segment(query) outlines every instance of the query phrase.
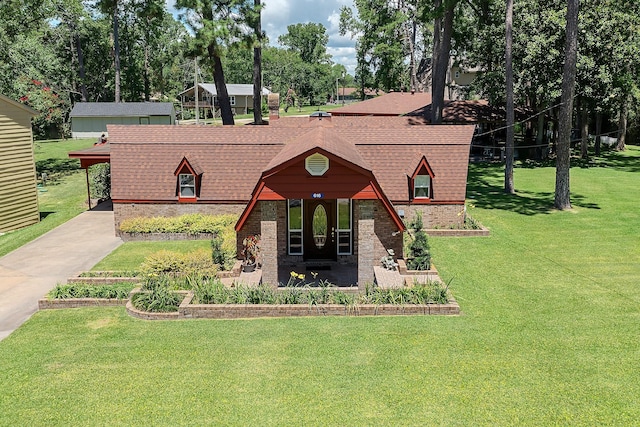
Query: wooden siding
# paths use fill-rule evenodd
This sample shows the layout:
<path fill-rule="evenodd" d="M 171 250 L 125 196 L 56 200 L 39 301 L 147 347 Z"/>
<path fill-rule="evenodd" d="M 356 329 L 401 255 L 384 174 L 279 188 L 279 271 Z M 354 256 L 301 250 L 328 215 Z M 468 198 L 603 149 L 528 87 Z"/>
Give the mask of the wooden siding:
<path fill-rule="evenodd" d="M 5 232 L 33 224 L 39 221 L 39 214 L 35 170 L 33 143 L 31 127 L 31 113 L 0 98 L 0 232 Z"/>

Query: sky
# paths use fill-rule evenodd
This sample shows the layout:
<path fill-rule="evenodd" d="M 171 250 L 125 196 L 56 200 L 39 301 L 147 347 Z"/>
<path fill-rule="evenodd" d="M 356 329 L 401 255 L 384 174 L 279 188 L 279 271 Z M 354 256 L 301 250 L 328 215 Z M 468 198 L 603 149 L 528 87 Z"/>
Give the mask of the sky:
<path fill-rule="evenodd" d="M 272 46 L 278 46 L 277 40 L 278 36 L 287 33 L 287 25 L 302 23 L 319 23 L 325 26 L 329 39 L 327 49 L 334 62 L 345 66 L 349 74 L 354 75 L 356 65 L 355 50 L 355 41 L 348 36 L 339 36 L 339 13 L 342 6 L 353 7 L 353 0 L 262 0 L 263 5 L 262 22 L 262 28 L 266 33 Z M 169 11 L 175 13 L 174 5 L 176 0 L 166 0 Z"/>

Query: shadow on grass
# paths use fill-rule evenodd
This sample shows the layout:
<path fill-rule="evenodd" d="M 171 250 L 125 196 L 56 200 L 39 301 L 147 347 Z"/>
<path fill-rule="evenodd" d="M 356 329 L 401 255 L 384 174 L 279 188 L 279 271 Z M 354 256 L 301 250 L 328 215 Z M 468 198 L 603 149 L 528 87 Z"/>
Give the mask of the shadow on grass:
<path fill-rule="evenodd" d="M 524 215 L 548 214 L 554 211 L 554 192 L 546 192 L 517 191 L 516 194 L 506 194 L 503 187 L 504 173 L 504 168 L 502 164 L 490 163 L 492 164 L 476 164 L 469 168 L 467 194 L 469 199 L 473 200 L 476 206 L 486 209 L 500 209 L 518 213 Z M 584 196 L 572 192 L 571 201 L 573 206 L 591 209 L 601 209 L 597 204 L 586 202 Z"/>
<path fill-rule="evenodd" d="M 38 174 L 45 173 L 49 175 L 53 175 L 58 174 L 65 175 L 77 170 L 81 168 L 78 159 L 64 159 L 52 158 L 50 159 L 40 160 L 36 162 L 36 170 Z"/>
<path fill-rule="evenodd" d="M 40 220 L 42 220 L 49 216 L 50 215 L 54 214 L 56 212 L 40 212 Z"/>
<path fill-rule="evenodd" d="M 602 151 L 601 156 L 590 155 L 586 160 L 576 156 L 571 157 L 571 167 L 574 168 L 576 167 L 585 169 L 597 167 L 610 168 L 625 172 L 640 172 L 640 158 L 635 155 L 635 151 L 631 153 L 629 151 L 625 152 L 619 152 L 614 150 Z M 520 162 L 516 162 L 515 167 L 532 169 L 540 167 L 551 167 L 555 168 L 556 163 L 554 158 L 551 159 L 537 160 L 528 159 Z"/>

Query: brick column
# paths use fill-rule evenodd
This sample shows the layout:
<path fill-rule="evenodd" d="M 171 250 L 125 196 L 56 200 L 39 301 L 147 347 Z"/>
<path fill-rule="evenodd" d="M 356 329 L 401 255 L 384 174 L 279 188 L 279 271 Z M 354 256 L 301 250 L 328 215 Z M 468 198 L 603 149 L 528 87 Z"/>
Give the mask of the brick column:
<path fill-rule="evenodd" d="M 374 280 L 374 241 L 375 237 L 374 226 L 374 209 L 372 201 L 359 201 L 360 205 L 360 213 L 358 223 L 358 285 L 359 289 L 364 290 L 366 284 L 372 284 Z"/>
<path fill-rule="evenodd" d="M 262 274 L 262 282 L 276 288 L 278 284 L 278 247 L 277 243 L 278 239 L 277 218 L 277 206 L 275 201 L 261 201 L 261 242 Z"/>

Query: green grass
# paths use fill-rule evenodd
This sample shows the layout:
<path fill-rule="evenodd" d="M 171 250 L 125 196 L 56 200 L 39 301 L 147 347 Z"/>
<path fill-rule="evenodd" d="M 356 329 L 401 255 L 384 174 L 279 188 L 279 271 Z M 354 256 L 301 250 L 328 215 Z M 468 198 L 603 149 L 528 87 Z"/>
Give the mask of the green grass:
<path fill-rule="evenodd" d="M 195 251 L 199 249 L 211 249 L 211 240 L 188 240 L 184 241 L 170 241 L 126 242 L 119 247 L 93 267 L 92 271 L 136 271 L 146 257 L 156 252 L 163 250 L 182 253 L 186 253 Z"/>
<path fill-rule="evenodd" d="M 553 211 L 554 169 L 546 168 L 515 170 L 516 196 L 503 195 L 501 166 L 471 166 L 469 195 L 474 197 L 472 214 L 492 231 L 489 238 L 430 238 L 435 265 L 452 290 L 464 313 L 461 317 L 301 318 L 240 320 L 144 321 L 129 317 L 122 308 L 96 308 L 39 312 L 0 344 L 0 425 L 335 425 L 464 426 L 475 425 L 635 425 L 640 417 L 640 302 L 639 188 L 640 149 L 634 147 L 599 161 L 602 167 L 571 169 L 574 210 Z"/>
<path fill-rule="evenodd" d="M 42 141 L 35 142 L 35 158 L 38 172 L 46 171 L 49 177 L 45 190 L 39 192 L 38 199 L 41 221 L 38 223 L 0 236 L 0 257 L 29 242 L 79 214 L 87 209 L 86 177 L 84 171 L 80 169 L 80 162 L 76 159 L 68 159 L 67 152 L 89 147 L 93 145 L 94 140 L 83 139 L 82 140 Z"/>

